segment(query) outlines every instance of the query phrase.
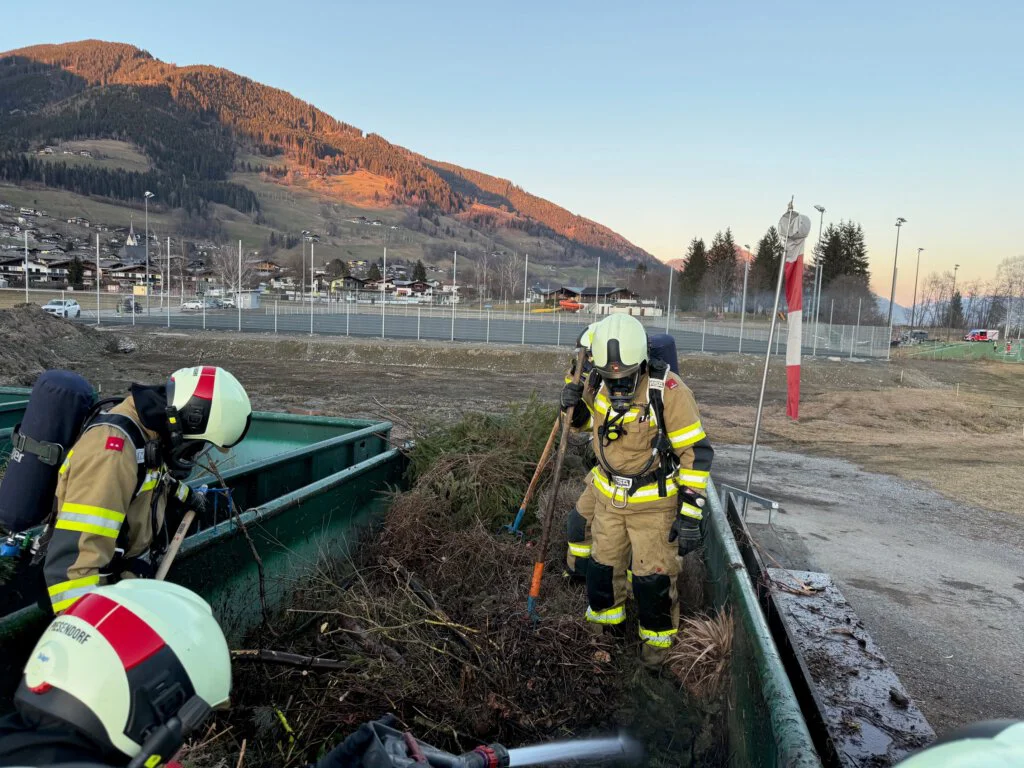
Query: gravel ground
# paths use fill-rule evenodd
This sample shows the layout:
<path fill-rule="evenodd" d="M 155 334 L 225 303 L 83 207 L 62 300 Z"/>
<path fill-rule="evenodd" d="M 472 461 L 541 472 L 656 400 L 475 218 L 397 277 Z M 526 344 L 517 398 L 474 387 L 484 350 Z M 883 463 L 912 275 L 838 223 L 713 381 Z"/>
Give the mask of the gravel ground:
<path fill-rule="evenodd" d="M 831 573 L 937 732 L 967 723 L 990 718 L 1024 718 L 1024 634 L 1021 630 L 1021 609 L 1024 602 L 1024 517 L 957 504 L 925 487 L 890 476 L 867 472 L 844 460 L 814 457 L 765 448 L 759 449 L 753 489 L 783 505 L 769 529 L 766 513 L 750 510 L 752 534 L 786 567 Z M 748 446 L 720 446 L 715 459 L 716 477 L 721 482 L 743 485 L 750 450 Z"/>

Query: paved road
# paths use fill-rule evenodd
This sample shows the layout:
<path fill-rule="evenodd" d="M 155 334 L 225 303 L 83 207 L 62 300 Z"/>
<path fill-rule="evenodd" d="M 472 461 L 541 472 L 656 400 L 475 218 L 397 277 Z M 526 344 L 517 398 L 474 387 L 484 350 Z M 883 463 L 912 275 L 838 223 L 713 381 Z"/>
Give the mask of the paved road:
<path fill-rule="evenodd" d="M 586 326 L 586 322 L 527 321 L 525 331 L 521 320 L 474 317 L 455 317 L 454 341 L 511 344 L 556 345 L 571 346 Z M 450 316 L 412 314 L 408 315 L 389 315 L 384 322 L 384 336 L 393 339 L 417 339 L 450 340 L 453 335 L 453 324 Z M 328 314 L 312 315 L 312 329 L 315 334 L 347 335 L 363 337 L 381 337 L 382 320 L 379 314 Z M 240 322 L 242 332 L 309 334 L 311 327 L 310 316 L 303 314 L 282 314 L 278 316 L 260 311 L 243 311 Z M 672 332 L 680 352 L 704 351 L 711 353 L 737 352 L 737 337 L 674 328 Z M 170 316 L 170 328 L 182 330 L 192 329 L 239 330 L 239 318 L 236 312 L 225 310 L 206 313 L 184 313 L 174 310 Z M 135 317 L 135 325 L 168 327 L 168 315 L 154 311 L 151 315 L 140 314 Z M 743 352 L 764 355 L 766 347 L 765 340 L 744 339 Z M 132 325 L 132 317 L 103 314 L 100 323 Z M 94 315 L 81 318 L 81 322 L 92 323 L 96 320 Z M 785 353 L 785 342 L 773 345 L 780 352 Z M 805 355 L 812 351 L 805 348 Z"/>
<path fill-rule="evenodd" d="M 963 506 L 925 488 L 890 476 L 865 472 L 846 461 L 813 457 L 761 448 L 753 489 L 780 502 L 783 512 L 774 518 L 774 531 L 761 523 L 750 526 L 761 543 L 787 567 L 830 572 L 938 733 L 968 722 L 992 718 L 1024 718 L 1024 632 L 1021 609 L 1024 605 L 1024 517 Z M 725 446 L 715 453 L 716 479 L 739 486 L 745 478 L 749 447 Z M 765 520 L 764 513 L 750 511 L 749 521 Z"/>

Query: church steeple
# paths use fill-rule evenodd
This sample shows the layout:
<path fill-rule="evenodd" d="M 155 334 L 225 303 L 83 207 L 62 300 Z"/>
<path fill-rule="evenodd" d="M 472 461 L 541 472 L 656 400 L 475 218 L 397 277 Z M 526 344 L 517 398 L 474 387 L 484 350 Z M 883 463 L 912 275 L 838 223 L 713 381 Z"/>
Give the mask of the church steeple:
<path fill-rule="evenodd" d="M 126 246 L 137 246 L 138 242 L 137 238 L 134 232 L 133 219 L 133 215 L 130 219 L 130 230 L 125 243 Z"/>

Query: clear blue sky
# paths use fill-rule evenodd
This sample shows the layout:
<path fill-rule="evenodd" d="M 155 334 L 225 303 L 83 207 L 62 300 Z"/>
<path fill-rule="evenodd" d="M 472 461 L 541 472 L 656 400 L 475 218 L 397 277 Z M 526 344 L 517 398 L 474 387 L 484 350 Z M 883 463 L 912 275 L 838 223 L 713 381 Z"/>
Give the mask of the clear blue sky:
<path fill-rule="evenodd" d="M 43 4 L 5 3 L 0 51 L 37 43 L 96 38 L 133 43 L 174 64 L 211 63 L 290 91 L 339 118 L 427 155 L 510 178 L 525 188 L 612 227 L 662 259 L 682 256 L 689 240 L 731 225 L 738 242 L 754 244 L 794 194 L 799 211 L 822 203 L 829 219 L 854 218 L 867 230 L 876 290 L 888 294 L 897 216 L 904 216 L 898 300 L 909 302 L 916 247 L 925 247 L 922 273 L 960 263 L 962 279 L 988 278 L 1003 257 L 1024 254 L 1024 55 L 1021 51 L 1024 2 L 929 0 L 828 2 L 576 2 L 332 2 L 325 0 L 229 3 L 192 0 L 158 3 L 50 0 Z"/>

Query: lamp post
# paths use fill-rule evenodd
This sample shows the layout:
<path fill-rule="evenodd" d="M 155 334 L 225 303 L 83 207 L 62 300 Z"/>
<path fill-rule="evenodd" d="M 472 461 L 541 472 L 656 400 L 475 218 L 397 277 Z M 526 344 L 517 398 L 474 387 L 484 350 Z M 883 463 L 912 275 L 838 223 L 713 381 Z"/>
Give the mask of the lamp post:
<path fill-rule="evenodd" d="M 956 281 L 959 264 L 955 264 L 954 271 L 952 288 L 950 300 L 949 314 L 947 330 L 947 343 L 949 342 L 950 338 L 953 319 L 953 297 L 956 292 Z"/>
<path fill-rule="evenodd" d="M 918 281 L 920 258 L 921 252 L 926 249 L 918 247 L 917 252 L 917 261 L 915 271 L 915 281 L 913 299 L 912 308 L 911 325 L 910 323 L 911 330 L 915 330 L 916 310 L 916 294 L 918 285 Z"/>
<path fill-rule="evenodd" d="M 812 293 L 812 299 L 814 315 L 814 338 L 812 344 L 812 355 L 816 355 L 816 351 L 820 310 L 820 304 L 822 280 L 822 271 L 820 261 L 820 249 L 823 226 L 823 216 L 827 209 L 820 205 L 813 206 L 820 213 L 819 224 L 819 233 L 817 241 L 815 260 L 816 263 L 814 287 Z"/>
<path fill-rule="evenodd" d="M 148 215 L 148 200 L 156 196 L 148 190 L 144 194 L 145 218 L 145 254 L 146 262 L 145 273 L 146 295 L 147 300 L 146 305 L 147 316 L 150 311 L 150 276 L 149 271 L 150 267 L 149 252 L 149 238 Z"/>
<path fill-rule="evenodd" d="M 740 324 L 738 348 L 738 353 L 742 353 L 742 345 L 747 295 L 748 279 L 750 268 L 750 260 L 744 260 L 744 274 L 742 296 Z M 753 256 L 748 243 L 745 247 L 749 255 Z"/>
<path fill-rule="evenodd" d="M 897 270 L 898 251 L 900 230 L 902 226 L 907 220 L 902 217 L 898 217 L 896 221 L 897 234 L 894 258 L 894 263 L 890 301 L 887 324 L 889 328 L 890 343 L 892 339 L 893 319 L 893 314 L 895 298 L 895 290 Z"/>

